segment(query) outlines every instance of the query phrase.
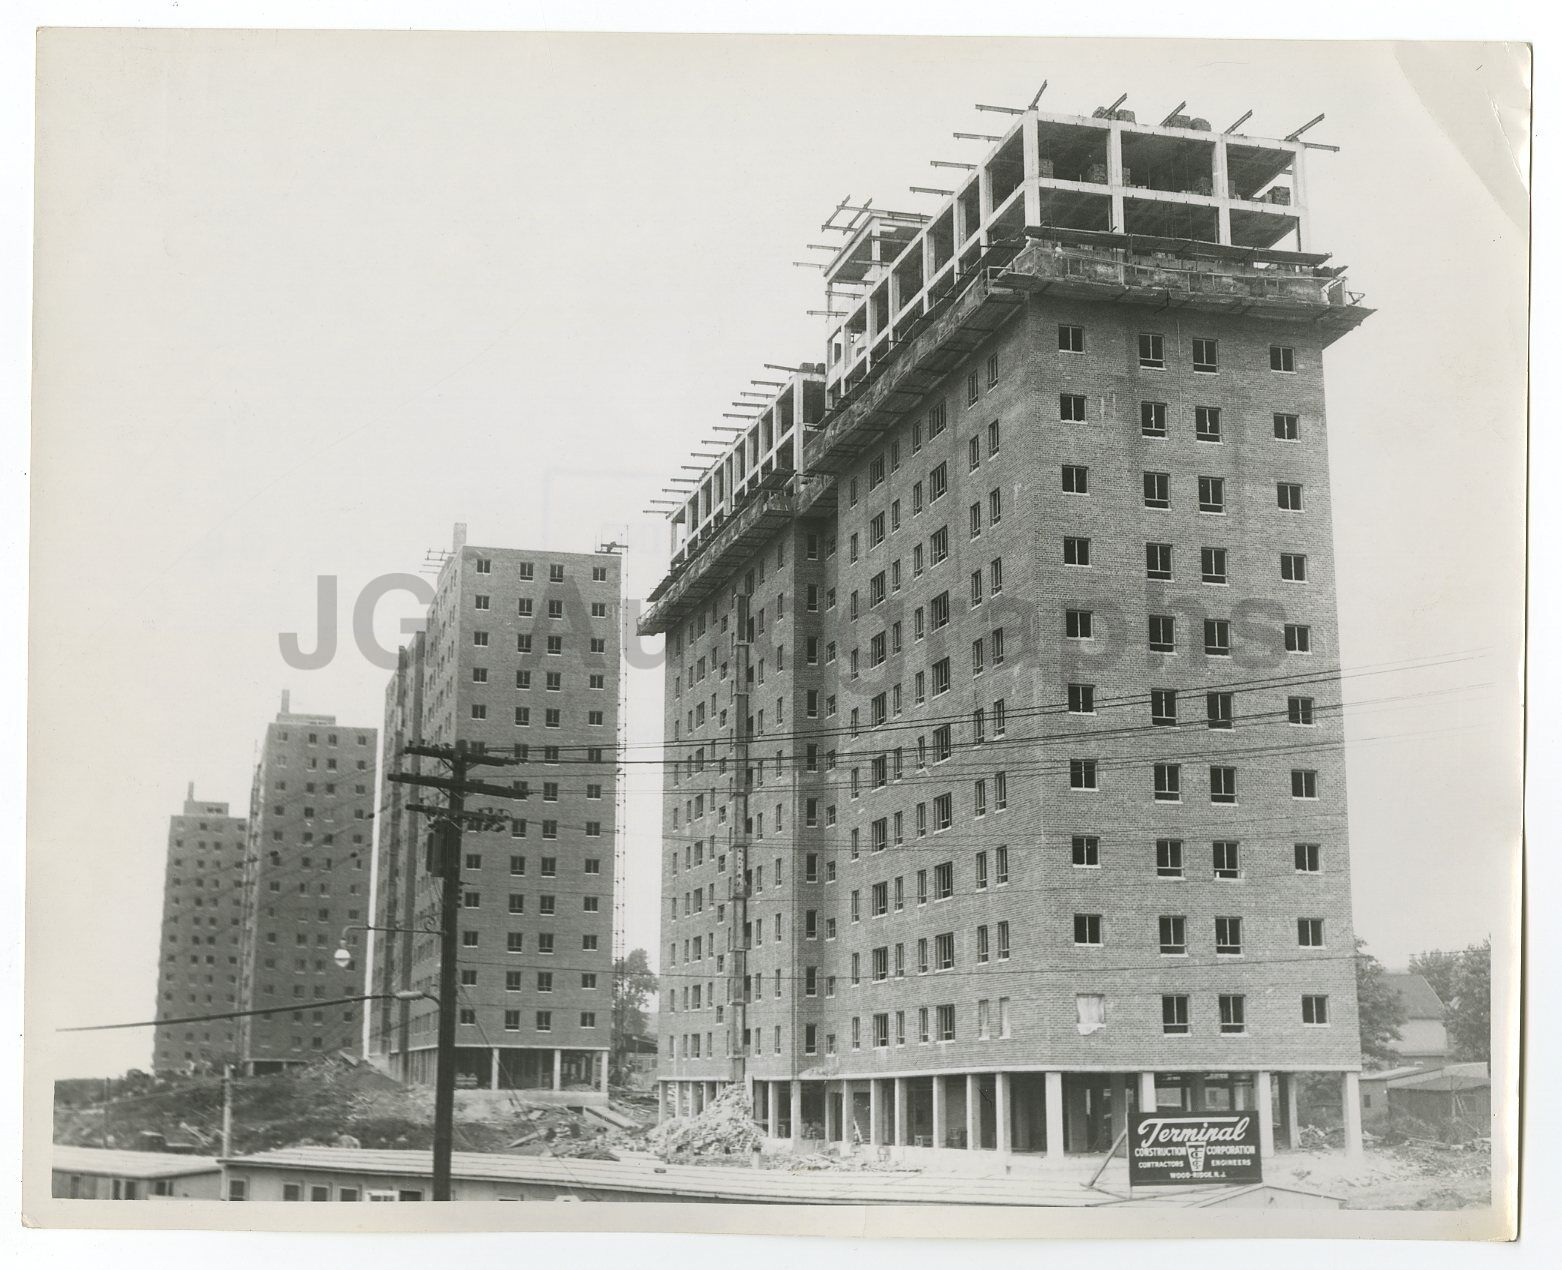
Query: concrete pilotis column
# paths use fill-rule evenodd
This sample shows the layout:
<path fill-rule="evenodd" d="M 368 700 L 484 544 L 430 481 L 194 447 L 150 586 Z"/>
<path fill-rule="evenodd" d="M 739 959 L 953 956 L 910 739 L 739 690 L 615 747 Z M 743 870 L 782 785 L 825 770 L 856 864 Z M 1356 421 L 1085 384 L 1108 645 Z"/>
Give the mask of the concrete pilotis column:
<path fill-rule="evenodd" d="M 973 1073 L 968 1073 L 966 1077 L 965 1100 L 965 1109 L 967 1144 L 967 1149 L 972 1150 L 980 1149 L 981 1139 L 980 1102 L 979 1077 Z"/>
<path fill-rule="evenodd" d="M 893 1144 L 902 1147 L 909 1145 L 908 1130 L 909 1123 L 908 1106 L 908 1083 L 906 1077 L 895 1077 L 894 1082 L 894 1117 Z"/>
<path fill-rule="evenodd" d="M 1273 1105 L 1273 1095 L 1271 1073 L 1265 1069 L 1254 1073 L 1254 1096 L 1259 1127 L 1260 1151 L 1261 1158 L 1269 1158 L 1273 1156 L 1275 1147 Z"/>
<path fill-rule="evenodd" d="M 855 1145 L 857 1134 L 853 1082 L 844 1079 L 841 1083 L 841 1114 L 842 1120 L 841 1129 L 842 1133 L 841 1140 L 844 1145 Z"/>
<path fill-rule="evenodd" d="M 1143 1112 L 1156 1110 L 1158 1106 L 1155 1073 L 1151 1072 L 1140 1072 L 1138 1076 L 1138 1109 Z"/>
<path fill-rule="evenodd" d="M 1011 1118 L 1012 1095 L 1010 1074 L 1004 1072 L 1000 1072 L 995 1075 L 995 1145 L 997 1152 L 1006 1153 L 1012 1149 Z"/>
<path fill-rule="evenodd" d="M 794 1148 L 799 1146 L 803 1138 L 803 1117 L 802 1096 L 803 1086 L 800 1080 L 794 1079 L 790 1082 L 789 1097 L 790 1127 L 790 1139 Z"/>
<path fill-rule="evenodd" d="M 883 1139 L 881 1097 L 881 1086 L 883 1082 L 876 1078 L 869 1078 L 869 1144 L 875 1146 L 882 1145 Z"/>
<path fill-rule="evenodd" d="M 498 1047 L 493 1047 L 491 1051 L 490 1081 L 489 1088 L 493 1090 L 498 1090 L 500 1086 L 500 1051 Z"/>
<path fill-rule="evenodd" d="M 827 1082 L 824 1086 L 824 1137 L 826 1142 L 833 1142 L 841 1139 L 840 1126 L 840 1118 L 837 1112 L 835 1102 L 835 1095 Z"/>
<path fill-rule="evenodd" d="M 1342 1106 L 1344 1121 L 1345 1148 L 1347 1157 L 1354 1160 L 1361 1159 L 1363 1152 L 1360 1096 L 1359 1082 L 1360 1077 L 1358 1072 L 1345 1072 L 1342 1081 Z"/>
<path fill-rule="evenodd" d="M 1300 1148 L 1300 1131 L 1298 1097 L 1298 1073 L 1287 1073 L 1282 1077 L 1283 1083 L 1282 1097 L 1284 1101 L 1287 1130 L 1287 1146 L 1294 1150 Z"/>
<path fill-rule="evenodd" d="M 1045 1074 L 1045 1148 L 1048 1159 L 1055 1162 L 1064 1159 L 1064 1116 L 1063 1073 L 1049 1070 Z"/>
<path fill-rule="evenodd" d="M 610 1084 L 610 1052 L 605 1050 L 600 1053 L 601 1065 L 601 1073 L 600 1086 L 601 1092 L 605 1095 L 609 1094 Z"/>
<path fill-rule="evenodd" d="M 780 1083 L 776 1081 L 766 1081 L 767 1099 L 767 1119 L 766 1132 L 768 1137 L 774 1138 L 779 1136 L 780 1114 Z"/>
<path fill-rule="evenodd" d="M 933 1147 L 944 1148 L 947 1143 L 947 1110 L 945 1077 L 935 1074 L 932 1079 L 932 1129 Z"/>
<path fill-rule="evenodd" d="M 665 1081 L 658 1081 L 657 1086 L 657 1123 L 661 1125 L 667 1118 L 667 1085 Z"/>
<path fill-rule="evenodd" d="M 555 1048 L 553 1052 L 553 1068 L 552 1087 L 554 1091 L 560 1091 L 562 1087 L 562 1050 Z"/>
<path fill-rule="evenodd" d="M 1128 1078 L 1126 1074 L 1115 1074 L 1110 1079 L 1111 1133 L 1113 1142 L 1127 1127 Z"/>

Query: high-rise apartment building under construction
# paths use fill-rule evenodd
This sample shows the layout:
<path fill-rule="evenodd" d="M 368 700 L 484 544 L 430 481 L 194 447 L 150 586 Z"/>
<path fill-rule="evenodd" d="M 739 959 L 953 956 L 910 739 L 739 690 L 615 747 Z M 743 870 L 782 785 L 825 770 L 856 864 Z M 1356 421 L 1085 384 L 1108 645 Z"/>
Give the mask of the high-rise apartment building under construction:
<path fill-rule="evenodd" d="M 667 636 L 660 1073 L 664 1115 L 696 1112 L 723 1084 L 745 1082 L 772 1137 L 1060 1156 L 1107 1149 L 1133 1108 L 1255 1109 L 1265 1150 L 1295 1130 L 1299 1074 L 1336 1074 L 1349 1146 L 1359 1146 L 1357 1015 L 1322 354 L 1370 313 L 1309 239 L 1303 139 L 1261 140 L 1179 115 L 1153 127 L 1109 107 L 1088 118 L 1047 113 L 1014 110 L 1007 130 L 931 215 L 843 204 L 828 222 L 840 242 L 823 269 L 828 311 L 839 315 L 820 363 L 786 370 L 671 508 L 672 558 L 640 630 Z"/>

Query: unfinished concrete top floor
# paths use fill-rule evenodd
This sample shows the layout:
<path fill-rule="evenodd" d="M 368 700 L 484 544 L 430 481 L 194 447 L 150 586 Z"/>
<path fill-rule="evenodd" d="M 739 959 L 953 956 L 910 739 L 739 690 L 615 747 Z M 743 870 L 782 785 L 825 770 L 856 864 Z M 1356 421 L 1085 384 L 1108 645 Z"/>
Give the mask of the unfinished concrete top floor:
<path fill-rule="evenodd" d="M 824 227 L 846 237 L 824 270 L 829 309 L 849 314 L 830 334 L 828 371 L 831 384 L 850 371 L 861 352 L 916 317 L 954 285 L 956 277 L 979 267 L 987 247 L 1038 226 L 1195 240 L 1235 247 L 1269 248 L 1281 244 L 1307 251 L 1308 235 L 1304 158 L 1307 143 L 1297 139 L 1258 139 L 1231 131 L 1213 132 L 1206 121 L 1176 114 L 1160 125 L 1139 124 L 1127 110 L 1103 111 L 1096 117 L 1044 113 L 1034 109 L 1018 112 L 1011 126 L 978 163 L 940 162 L 937 167 L 967 173 L 931 215 L 859 206 L 840 224 L 834 216 Z M 946 192 L 915 186 L 921 194 Z"/>

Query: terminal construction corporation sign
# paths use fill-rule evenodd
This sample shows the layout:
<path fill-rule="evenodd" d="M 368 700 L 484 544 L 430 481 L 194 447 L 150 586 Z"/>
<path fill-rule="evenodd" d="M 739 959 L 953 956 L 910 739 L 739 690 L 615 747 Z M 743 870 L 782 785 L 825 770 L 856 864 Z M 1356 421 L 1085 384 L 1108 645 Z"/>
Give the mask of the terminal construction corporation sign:
<path fill-rule="evenodd" d="M 1257 1113 L 1250 1110 L 1215 1114 L 1188 1114 L 1160 1111 L 1133 1114 L 1129 1148 L 1129 1186 L 1246 1183 L 1262 1181 Z"/>

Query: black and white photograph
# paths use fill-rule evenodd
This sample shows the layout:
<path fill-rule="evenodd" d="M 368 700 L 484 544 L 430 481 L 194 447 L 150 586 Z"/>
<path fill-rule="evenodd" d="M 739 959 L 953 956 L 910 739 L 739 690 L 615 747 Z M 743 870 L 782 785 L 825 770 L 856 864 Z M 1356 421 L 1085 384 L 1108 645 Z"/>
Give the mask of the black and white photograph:
<path fill-rule="evenodd" d="M 949 1238 L 1314 1237 L 1504 1241 L 1519 1235 L 1527 580 L 1531 47 L 1521 42 L 949 34 L 401 29 L 338 26 L 328 6 L 300 27 L 45 25 L 36 31 L 25 534 L 25 938 L 21 1216 L 31 1227 L 232 1231 L 600 1231 Z"/>

